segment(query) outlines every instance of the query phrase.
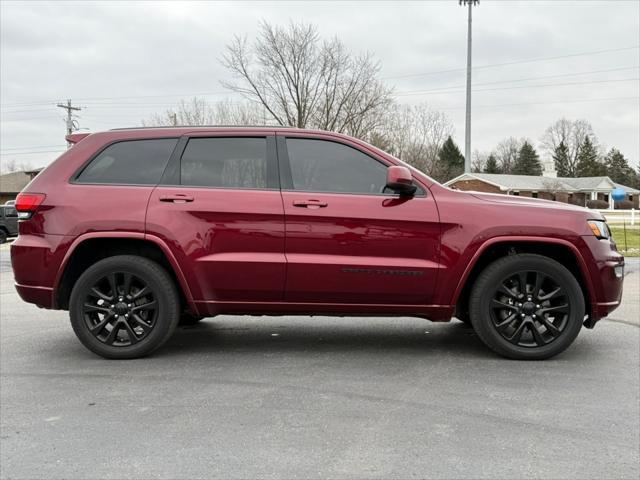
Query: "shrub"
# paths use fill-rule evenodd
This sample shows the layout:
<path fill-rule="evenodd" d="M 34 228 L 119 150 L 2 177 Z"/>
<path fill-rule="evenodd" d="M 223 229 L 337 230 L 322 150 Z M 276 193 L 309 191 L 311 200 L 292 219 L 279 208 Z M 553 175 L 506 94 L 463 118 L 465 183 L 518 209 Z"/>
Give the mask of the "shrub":
<path fill-rule="evenodd" d="M 619 201 L 615 202 L 615 209 L 623 209 L 625 210 L 634 208 L 634 204 L 632 201 L 628 200 L 621 200 L 623 201 Z"/>
<path fill-rule="evenodd" d="M 568 201 L 568 203 L 574 205 L 584 207 L 584 204 L 582 200 L 577 198 L 569 198 Z"/>
<path fill-rule="evenodd" d="M 594 209 L 607 209 L 609 206 L 609 202 L 602 200 L 588 200 L 586 204 L 587 208 Z"/>

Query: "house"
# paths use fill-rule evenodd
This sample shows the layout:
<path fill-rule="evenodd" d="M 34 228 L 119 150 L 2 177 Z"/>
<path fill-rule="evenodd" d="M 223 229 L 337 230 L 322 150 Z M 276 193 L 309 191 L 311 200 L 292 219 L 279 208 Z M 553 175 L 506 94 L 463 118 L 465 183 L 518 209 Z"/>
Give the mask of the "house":
<path fill-rule="evenodd" d="M 611 194 L 614 189 L 619 188 L 626 192 L 627 199 L 633 203 L 633 208 L 639 208 L 640 190 L 615 183 L 608 176 L 571 178 L 565 177 L 534 176 L 502 174 L 472 173 L 465 173 L 445 183 L 446 186 L 453 187 L 460 190 L 465 190 L 523 196 L 559 201 L 587 207 L 588 200 L 600 200 L 608 202 L 609 208 L 614 209 L 614 202 Z"/>
<path fill-rule="evenodd" d="M 10 200 L 14 200 L 19 192 L 23 190 L 26 185 L 43 169 L 41 168 L 33 170 L 13 172 L 2 175 L 0 175 L 0 205 Z"/>

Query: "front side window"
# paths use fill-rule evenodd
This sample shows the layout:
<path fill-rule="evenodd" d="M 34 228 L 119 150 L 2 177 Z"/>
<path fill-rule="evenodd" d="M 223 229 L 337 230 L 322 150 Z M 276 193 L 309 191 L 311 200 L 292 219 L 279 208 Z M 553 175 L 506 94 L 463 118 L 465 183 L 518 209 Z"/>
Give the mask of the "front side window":
<path fill-rule="evenodd" d="M 324 140 L 289 138 L 286 141 L 291 170 L 294 189 L 303 191 L 364 194 L 381 194 L 385 193 L 387 167 L 378 161 L 354 148 L 338 143 Z"/>
<path fill-rule="evenodd" d="M 110 145 L 91 161 L 77 177 L 76 182 L 83 183 L 116 184 L 155 185 L 159 182 L 166 165 L 178 139 L 156 139 L 123 141 Z"/>
<path fill-rule="evenodd" d="M 200 186 L 222 188 L 251 188 L 262 189 L 267 188 L 267 149 L 266 138 L 242 137 L 233 138 L 221 137 L 213 138 L 193 138 L 189 140 L 181 159 L 181 184 L 187 186 Z"/>

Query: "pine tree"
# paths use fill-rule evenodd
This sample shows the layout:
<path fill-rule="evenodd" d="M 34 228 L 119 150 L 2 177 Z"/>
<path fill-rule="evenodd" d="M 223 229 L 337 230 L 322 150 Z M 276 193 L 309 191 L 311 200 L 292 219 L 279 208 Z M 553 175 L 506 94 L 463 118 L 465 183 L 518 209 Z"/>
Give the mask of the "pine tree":
<path fill-rule="evenodd" d="M 440 149 L 438 157 L 440 165 L 440 169 L 442 172 L 442 178 L 448 180 L 456 177 L 464 172 L 464 168 L 465 158 L 458 147 L 450 136 L 449 136 Z"/>
<path fill-rule="evenodd" d="M 627 160 L 619 150 L 612 148 L 605 158 L 605 162 L 606 173 L 610 179 L 617 183 L 623 184 L 629 186 L 635 184 L 635 180 L 636 175 L 633 169 L 629 165 Z"/>
<path fill-rule="evenodd" d="M 484 173 L 489 173 L 496 174 L 501 173 L 501 170 L 498 164 L 496 157 L 492 154 L 490 154 L 485 164 L 484 169 Z"/>
<path fill-rule="evenodd" d="M 567 177 L 571 176 L 570 167 L 569 151 L 565 143 L 561 141 L 554 151 L 553 158 L 555 165 L 557 176 L 562 177 Z"/>
<path fill-rule="evenodd" d="M 587 135 L 581 145 L 578 155 L 576 171 L 578 177 L 587 177 L 602 176 L 606 174 L 605 166 L 600 161 L 598 157 L 598 153 L 589 136 Z"/>
<path fill-rule="evenodd" d="M 542 166 L 539 160 L 539 156 L 531 144 L 527 141 L 525 141 L 520 150 L 517 158 L 512 170 L 512 174 L 529 175 L 533 175 L 540 176 L 542 173 Z"/>

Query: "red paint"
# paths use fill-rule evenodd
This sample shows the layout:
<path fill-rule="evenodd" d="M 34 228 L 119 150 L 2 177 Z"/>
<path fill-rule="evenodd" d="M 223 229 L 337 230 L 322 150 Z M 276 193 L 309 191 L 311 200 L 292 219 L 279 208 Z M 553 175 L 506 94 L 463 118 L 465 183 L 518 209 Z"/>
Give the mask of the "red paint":
<path fill-rule="evenodd" d="M 389 155 L 359 140 L 326 132 L 260 128 L 190 128 L 116 130 L 86 136 L 37 176 L 22 194 L 47 194 L 30 219 L 20 221 L 20 234 L 10 250 L 18 290 L 23 299 L 47 308 L 57 308 L 56 298 L 64 270 L 77 247 L 91 238 L 130 238 L 152 242 L 163 251 L 192 310 L 208 316 L 221 313 L 414 315 L 437 320 L 449 319 L 472 268 L 484 252 L 497 244 L 555 244 L 574 254 L 591 301 L 592 316 L 596 321 L 618 307 L 623 281 L 614 277 L 613 268 L 624 261 L 608 241 L 595 239 L 587 225 L 587 219 L 603 219 L 599 213 L 559 203 L 533 199 L 453 191 L 442 186 Z M 293 136 L 329 140 L 349 145 L 390 166 L 387 176 L 399 185 L 406 184 L 408 171 L 420 189 L 417 196 L 322 193 L 274 189 L 252 190 L 177 186 L 92 185 L 72 183 L 73 176 L 92 155 L 114 141 L 153 138 L 220 136 Z"/>

